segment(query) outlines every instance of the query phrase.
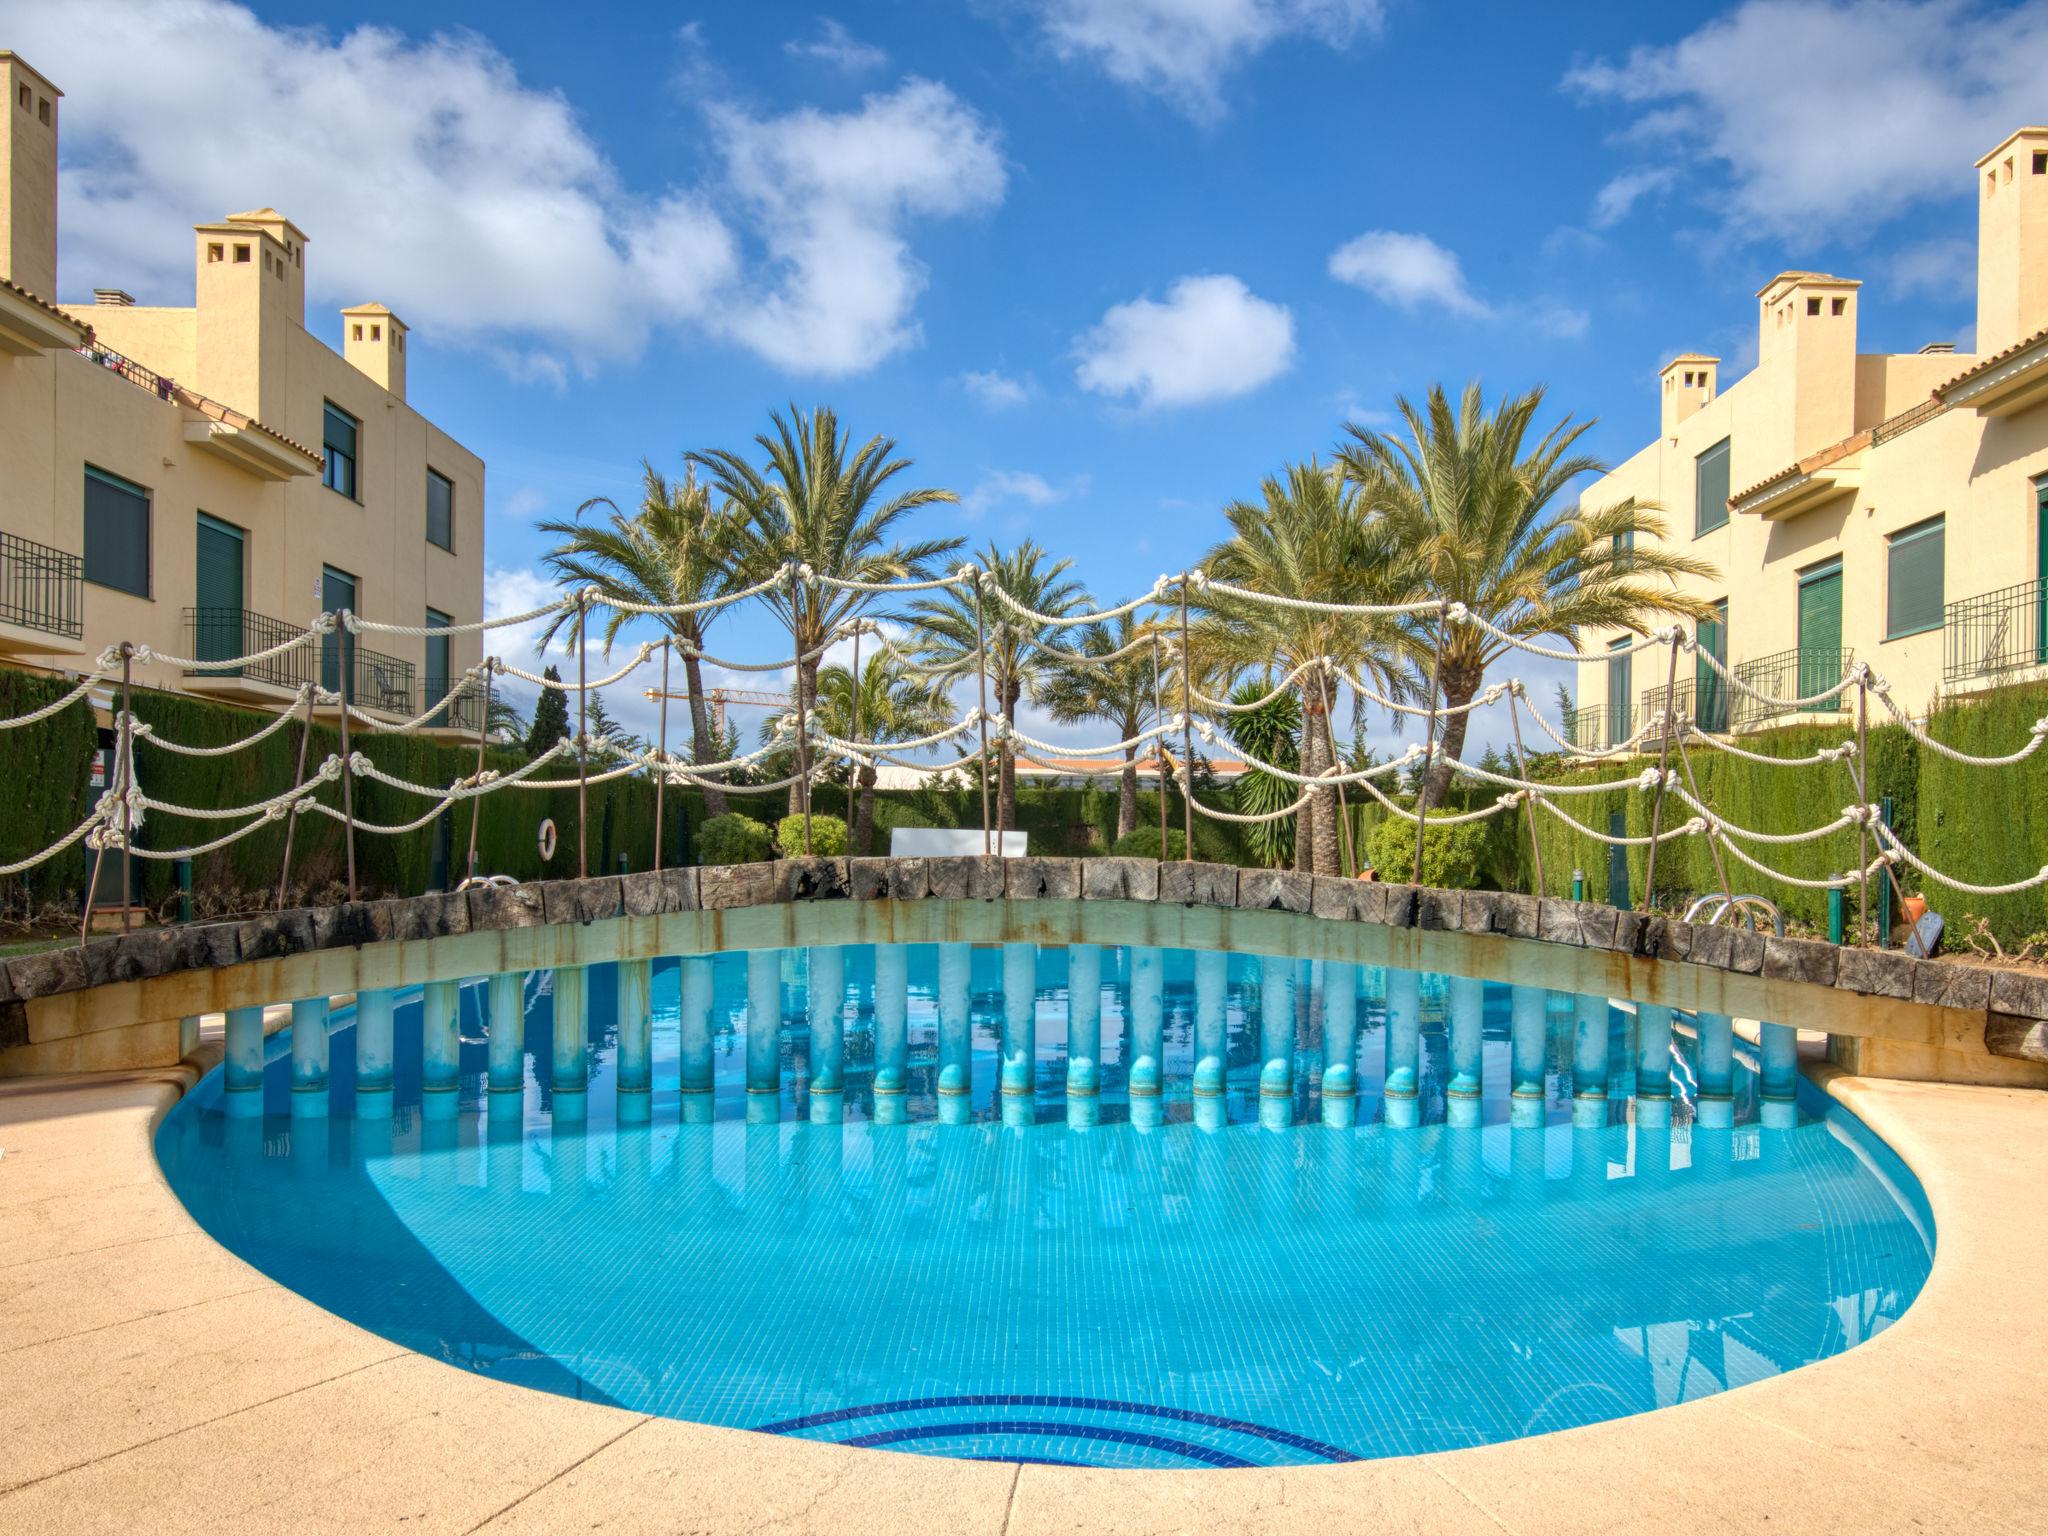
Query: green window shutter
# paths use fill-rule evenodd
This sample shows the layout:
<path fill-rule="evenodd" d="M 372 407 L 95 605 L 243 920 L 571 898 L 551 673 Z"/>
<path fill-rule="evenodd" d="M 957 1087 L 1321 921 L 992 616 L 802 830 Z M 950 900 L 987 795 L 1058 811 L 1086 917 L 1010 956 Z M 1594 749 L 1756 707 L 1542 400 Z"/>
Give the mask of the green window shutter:
<path fill-rule="evenodd" d="M 1730 439 L 1724 439 L 1698 456 L 1696 460 L 1696 502 L 1695 535 L 1701 535 L 1724 526 L 1728 520 L 1727 502 L 1730 494 Z"/>
<path fill-rule="evenodd" d="M 1632 729 L 1632 654 L 1611 655 L 1608 664 L 1607 695 L 1607 745 L 1614 745 L 1628 738 Z M 1631 638 L 1625 637 L 1610 644 L 1609 650 L 1625 650 L 1632 642 Z"/>
<path fill-rule="evenodd" d="M 151 494 L 146 488 L 88 465 L 84 471 L 83 518 L 83 575 L 85 580 L 147 598 L 151 595 Z"/>
<path fill-rule="evenodd" d="M 1712 731 L 1725 731 L 1728 724 L 1727 698 L 1728 685 L 1717 671 L 1703 660 L 1696 662 L 1695 693 L 1695 721 L 1701 728 Z M 1700 620 L 1697 630 L 1698 651 L 1725 665 L 1727 652 L 1727 606 L 1724 600 L 1717 604 L 1713 616 Z"/>
<path fill-rule="evenodd" d="M 1802 577 L 1798 592 L 1798 694 L 1805 697 L 1815 694 L 1839 682 L 1845 663 L 1841 640 L 1843 591 L 1842 570 L 1840 560 Z M 1832 702 L 1814 708 L 1834 708 Z"/>
<path fill-rule="evenodd" d="M 221 660 L 244 653 L 244 531 L 201 513 L 197 521 L 193 634 L 196 656 L 203 660 Z"/>
<path fill-rule="evenodd" d="M 332 691 L 342 691 L 346 681 L 347 696 L 352 700 L 355 694 L 355 682 L 352 676 L 356 639 L 345 631 L 339 630 L 322 638 L 322 687 Z M 324 611 L 358 610 L 357 582 L 353 576 L 330 567 L 323 567 L 321 604 Z"/>
<path fill-rule="evenodd" d="M 1888 546 L 1886 637 L 1890 639 L 1941 628 L 1944 615 L 1945 519 L 1938 517 L 1891 536 Z"/>

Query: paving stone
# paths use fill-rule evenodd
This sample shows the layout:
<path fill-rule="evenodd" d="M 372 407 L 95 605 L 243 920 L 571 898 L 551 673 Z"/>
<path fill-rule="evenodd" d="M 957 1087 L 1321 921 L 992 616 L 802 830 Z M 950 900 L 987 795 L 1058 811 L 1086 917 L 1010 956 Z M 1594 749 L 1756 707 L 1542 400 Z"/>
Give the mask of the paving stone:
<path fill-rule="evenodd" d="M 1730 936 L 1727 969 L 1740 974 L 1761 974 L 1765 950 L 1765 935 L 1747 928 L 1729 929 Z"/>
<path fill-rule="evenodd" d="M 542 887 L 538 885 L 504 885 L 492 884 L 472 887 L 466 892 L 471 930 L 477 932 L 506 930 L 542 926 L 545 921 Z"/>
<path fill-rule="evenodd" d="M 312 913 L 304 909 L 293 909 L 281 913 L 265 914 L 246 920 L 239 925 L 238 956 L 245 961 L 280 958 L 310 951 L 318 946 Z M 464 928 L 468 925 L 465 911 Z"/>
<path fill-rule="evenodd" d="M 1991 969 L 1990 1006 L 1999 1012 L 2034 1019 L 2048 1019 L 2048 974 L 2032 973 L 2000 967 Z"/>
<path fill-rule="evenodd" d="M 2048 1063 L 2048 1021 L 1992 1011 L 1987 1017 L 1984 1038 L 1987 1050 L 1996 1055 Z M 0 1014 L 0 1030 L 5 1030 L 4 1014 Z"/>
<path fill-rule="evenodd" d="M 1289 870 L 1241 869 L 1238 876 L 1237 906 L 1245 910 L 1279 910 L 1297 913 L 1309 913 L 1312 905 L 1312 878 L 1304 873 Z"/>
<path fill-rule="evenodd" d="M 1416 890 L 1414 926 L 1423 929 L 1441 931 L 1460 931 L 1463 921 L 1463 892 L 1426 887 L 1421 887 Z"/>
<path fill-rule="evenodd" d="M 13 957 L 6 964 L 10 985 L 17 998 L 29 1000 L 84 988 L 89 984 L 86 964 L 78 946 L 66 943 L 51 949 Z"/>
<path fill-rule="evenodd" d="M 549 925 L 577 923 L 581 924 L 613 918 L 619 914 L 621 895 L 618 876 L 542 882 L 544 918 Z"/>
<path fill-rule="evenodd" d="M 1410 884 L 1396 882 L 1381 885 L 1383 911 L 1380 919 L 1386 926 L 1402 928 L 1414 927 L 1418 888 Z"/>
<path fill-rule="evenodd" d="M 1915 962 L 1899 951 L 1844 946 L 1839 953 L 1838 985 L 1859 993 L 1901 999 L 1910 999 L 1913 994 L 1913 969 Z"/>
<path fill-rule="evenodd" d="M 1544 897 L 1539 901 L 1539 938 L 1545 941 L 1584 947 L 1587 941 L 1580 910 L 1583 905 L 1565 899 Z"/>
<path fill-rule="evenodd" d="M 373 915 L 373 904 L 364 902 L 338 902 L 327 906 L 313 909 L 314 942 L 316 948 L 323 950 L 359 947 L 378 941 L 379 937 Z"/>
<path fill-rule="evenodd" d="M 1317 918 L 1347 922 L 1356 920 L 1361 882 L 1341 876 L 1316 875 L 1311 877 L 1311 911 Z"/>
<path fill-rule="evenodd" d="M 1982 1012 L 1990 1006 L 1993 973 L 1988 967 L 1936 961 L 1922 961 L 1916 966 L 1914 974 L 1914 1000 L 1919 1003 Z"/>
<path fill-rule="evenodd" d="M 845 857 L 827 856 L 799 857 L 780 860 L 776 865 L 777 900 L 785 902 L 838 899 L 848 899 L 851 895 L 848 861 Z"/>
<path fill-rule="evenodd" d="M 862 900 L 920 900 L 929 896 L 929 881 L 925 858 L 860 857 L 849 860 L 850 884 L 854 898 Z"/>
<path fill-rule="evenodd" d="M 622 909 L 628 916 L 648 916 L 694 911 L 698 909 L 698 871 L 694 866 L 633 873 L 620 879 Z"/>
<path fill-rule="evenodd" d="M 113 982 L 138 980 L 161 975 L 181 968 L 175 928 L 151 928 L 94 940 L 81 950 L 89 986 L 95 987 Z"/>
<path fill-rule="evenodd" d="M 1646 924 L 1641 941 L 1641 953 L 1650 958 L 1669 961 L 1685 961 L 1691 958 L 1693 939 L 1693 925 L 1661 915 L 1653 915 Z"/>
<path fill-rule="evenodd" d="M 1539 930 L 1540 907 L 1536 898 L 1518 893 L 1474 890 L 1461 893 L 1460 927 L 1466 932 L 1499 934 L 1517 937 L 1536 938 Z"/>
<path fill-rule="evenodd" d="M 1761 974 L 1768 979 L 1792 981 L 1831 987 L 1835 984 L 1838 968 L 1839 951 L 1837 946 L 1820 941 L 1770 936 L 1765 937 L 1765 952 Z"/>
<path fill-rule="evenodd" d="M 1639 954 L 1649 928 L 1650 915 L 1630 909 L 1610 909 L 1614 914 L 1611 935 L 1596 926 L 1593 935 L 1596 939 L 1604 938 L 1605 942 L 1594 945 L 1620 953 Z"/>
<path fill-rule="evenodd" d="M 1718 925 L 1692 925 L 1690 958 L 1691 963 L 1725 970 L 1729 968 L 1735 930 Z"/>
<path fill-rule="evenodd" d="M 1072 858 L 1025 857 L 1005 860 L 1005 894 L 1011 900 L 1048 900 L 1071 901 L 1080 899 L 1081 883 L 1080 860 Z"/>
<path fill-rule="evenodd" d="M 759 862 L 745 864 L 705 866 L 699 872 L 699 893 L 703 910 L 723 910 L 772 904 L 775 898 L 775 877 L 773 863 Z"/>
<path fill-rule="evenodd" d="M 1154 860 L 1119 857 L 1101 857 L 1082 860 L 1082 894 L 1084 899 L 1153 901 L 1158 899 L 1161 884 L 1160 865 Z"/>
<path fill-rule="evenodd" d="M 1237 898 L 1237 867 L 1198 861 L 1171 861 L 1160 864 L 1159 873 L 1159 901 L 1234 908 Z"/>
<path fill-rule="evenodd" d="M 1003 859 L 992 856 L 949 856 L 926 859 L 925 863 L 930 897 L 936 899 L 963 900 L 997 900 L 1004 895 Z"/>

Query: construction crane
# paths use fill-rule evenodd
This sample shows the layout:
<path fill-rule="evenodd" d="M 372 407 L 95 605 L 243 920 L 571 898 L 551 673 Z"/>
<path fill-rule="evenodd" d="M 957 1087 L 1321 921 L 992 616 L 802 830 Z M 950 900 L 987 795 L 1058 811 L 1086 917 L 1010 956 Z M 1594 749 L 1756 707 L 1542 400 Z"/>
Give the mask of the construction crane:
<path fill-rule="evenodd" d="M 723 740 L 726 728 L 726 708 L 728 704 L 770 707 L 793 708 L 796 702 L 793 694 L 717 687 L 706 690 L 705 696 L 713 711 L 714 731 Z M 688 692 L 670 689 L 666 696 L 681 703 L 688 700 Z M 650 688 L 643 691 L 645 697 L 657 701 L 663 697 L 662 689 Z"/>

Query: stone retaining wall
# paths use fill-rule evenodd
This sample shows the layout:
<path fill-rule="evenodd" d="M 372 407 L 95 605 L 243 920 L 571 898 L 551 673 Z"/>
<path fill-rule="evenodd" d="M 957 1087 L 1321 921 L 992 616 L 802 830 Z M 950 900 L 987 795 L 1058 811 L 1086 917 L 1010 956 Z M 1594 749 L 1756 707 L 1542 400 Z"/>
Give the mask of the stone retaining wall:
<path fill-rule="evenodd" d="M 1298 914 L 1319 920 L 1530 941 L 1725 972 L 1968 1015 L 1984 1053 L 2048 1063 L 2048 975 L 1910 958 L 1898 951 L 1857 949 L 1694 924 L 1596 904 L 1489 891 L 1455 891 L 1208 864 L 1112 858 L 815 858 L 556 881 L 290 911 L 240 921 L 155 928 L 11 958 L 0 971 L 0 1069 L 9 1050 L 30 1045 L 32 1005 L 86 989 L 330 951 L 486 932 L 809 902 L 1123 902 Z M 1839 1032 L 1857 1035 L 1852 1013 Z"/>

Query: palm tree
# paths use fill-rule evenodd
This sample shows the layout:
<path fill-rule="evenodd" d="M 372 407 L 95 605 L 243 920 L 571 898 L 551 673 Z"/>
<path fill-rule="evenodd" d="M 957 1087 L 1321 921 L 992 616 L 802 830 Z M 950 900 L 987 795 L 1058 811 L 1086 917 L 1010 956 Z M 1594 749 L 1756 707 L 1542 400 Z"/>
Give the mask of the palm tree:
<path fill-rule="evenodd" d="M 1042 684 L 1042 700 L 1055 720 L 1067 724 L 1099 720 L 1127 742 L 1150 726 L 1156 716 L 1152 648 L 1143 644 L 1150 630 L 1127 613 L 1081 627 L 1072 649 L 1092 658 L 1116 656 L 1115 660 L 1060 665 Z M 1137 747 L 1127 745 L 1119 778 L 1117 839 L 1127 836 L 1136 827 L 1138 786 Z"/>
<path fill-rule="evenodd" d="M 1298 771 L 1302 714 L 1298 696 L 1291 692 L 1277 692 L 1259 679 L 1249 679 L 1233 689 L 1229 700 L 1236 708 L 1225 721 L 1231 740 L 1240 752 L 1276 767 Z M 1247 766 L 1232 785 L 1232 801 L 1240 815 L 1270 814 L 1297 798 L 1296 786 L 1261 769 Z M 1276 869 L 1291 858 L 1295 845 L 1294 827 L 1284 818 L 1244 825 L 1244 844 L 1256 860 Z"/>
<path fill-rule="evenodd" d="M 1013 722 L 1024 697 L 1040 703 L 1060 663 L 1043 646 L 1055 643 L 1065 650 L 1064 627 L 1030 619 L 985 591 L 981 601 L 988 685 L 996 711 Z M 998 585 L 1024 607 L 1052 618 L 1070 615 L 1090 600 L 1082 586 L 1068 576 L 1071 560 L 1051 560 L 1037 543 L 1027 539 L 1006 554 L 991 543 L 978 558 L 987 585 Z M 937 677 L 958 679 L 974 676 L 978 669 L 975 589 L 957 584 L 912 605 L 908 617 L 920 632 L 918 649 Z M 1015 750 L 1007 736 L 998 742 L 998 831 L 1016 826 Z"/>
<path fill-rule="evenodd" d="M 1224 509 L 1233 537 L 1211 550 L 1203 563 L 1208 577 L 1273 596 L 1346 604 L 1385 603 L 1393 573 L 1372 548 L 1357 503 L 1334 469 L 1312 459 L 1264 481 L 1260 501 L 1235 501 Z M 1393 697 L 1405 690 L 1397 626 L 1383 617 L 1282 607 L 1248 601 L 1208 590 L 1200 597 L 1201 621 L 1191 637 L 1195 675 L 1228 680 L 1248 672 L 1281 677 L 1325 656 L 1364 674 Z M 1339 863 L 1335 797 L 1321 788 L 1296 816 L 1295 867 L 1334 875 Z M 1317 669 L 1296 679 L 1302 718 L 1299 773 L 1316 776 L 1332 764 L 1327 708 L 1336 688 Z"/>
<path fill-rule="evenodd" d="M 1476 380 L 1454 410 L 1441 385 L 1432 385 L 1421 411 L 1404 398 L 1396 402 L 1407 431 L 1405 439 L 1352 426 L 1337 458 L 1367 515 L 1375 559 L 1400 567 L 1411 596 L 1450 600 L 1517 638 L 1563 637 L 1575 647 L 1578 628 L 1646 633 L 1654 617 L 1704 617 L 1711 605 L 1671 586 L 1675 576 L 1713 576 L 1713 566 L 1664 545 L 1665 525 L 1655 504 L 1629 497 L 1597 510 L 1551 505 L 1574 479 L 1607 471 L 1599 459 L 1570 450 L 1595 423 L 1565 417 L 1529 446 L 1532 423 L 1544 400 L 1541 386 L 1486 411 Z M 1410 653 L 1422 667 L 1438 665 L 1443 705 L 1454 709 L 1469 702 L 1509 643 L 1472 624 L 1443 625 L 1435 615 L 1421 615 L 1405 626 Z M 1444 718 L 1442 741 L 1447 756 L 1461 756 L 1469 716 L 1460 712 Z M 1439 761 L 1424 779 L 1424 801 L 1440 800 L 1452 769 Z"/>
<path fill-rule="evenodd" d="M 594 498 L 580 505 L 573 520 L 544 520 L 539 527 L 561 540 L 544 560 L 563 584 L 591 588 L 606 599 L 665 606 L 702 602 L 732 591 L 731 560 L 740 519 L 730 504 L 714 505 L 710 491 L 688 470 L 681 482 L 671 482 L 645 460 L 639 510 L 628 516 L 606 497 Z M 720 609 L 656 615 L 682 655 L 692 734 L 692 759 L 699 764 L 718 761 L 723 757 L 707 708 L 699 654 L 707 631 Z M 571 650 L 581 641 L 574 610 L 553 614 L 541 638 L 542 648 L 560 630 L 566 629 Z M 609 607 L 601 638 L 608 654 L 620 630 L 637 616 Z M 707 782 L 704 791 L 707 815 L 724 815 L 728 806 L 722 790 Z M 611 509 L 603 523 L 584 523 L 583 515 L 599 505 Z"/>
<path fill-rule="evenodd" d="M 687 456 L 742 513 L 732 553 L 731 575 L 736 586 L 758 585 L 789 563 L 808 565 L 816 576 L 875 583 L 928 578 L 935 562 L 960 547 L 959 538 L 900 542 L 893 538 L 894 525 L 918 507 L 958 501 L 955 492 L 939 488 L 887 489 L 913 462 L 896 456 L 895 441 L 875 435 L 850 454 L 833 411 L 821 405 L 806 415 L 792 405 L 787 416 L 771 412 L 772 430 L 754 438 L 767 459 L 759 469 L 738 452 L 711 449 Z M 761 594 L 791 631 L 797 656 L 797 690 L 806 710 L 814 705 L 822 653 L 845 623 L 874 606 L 879 595 L 791 580 Z M 792 785 L 788 802 L 792 814 L 802 807 L 801 785 Z"/>
<path fill-rule="evenodd" d="M 950 717 L 950 702 L 926 680 L 917 677 L 896 657 L 885 651 L 874 653 L 863 664 L 857 681 L 850 666 L 826 665 L 819 674 L 816 713 L 822 727 L 838 737 L 873 743 L 899 742 L 928 735 L 942 728 Z M 854 778 L 853 852 L 864 856 L 871 852 L 877 769 L 872 763 L 858 765 Z"/>

